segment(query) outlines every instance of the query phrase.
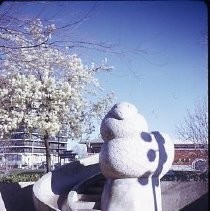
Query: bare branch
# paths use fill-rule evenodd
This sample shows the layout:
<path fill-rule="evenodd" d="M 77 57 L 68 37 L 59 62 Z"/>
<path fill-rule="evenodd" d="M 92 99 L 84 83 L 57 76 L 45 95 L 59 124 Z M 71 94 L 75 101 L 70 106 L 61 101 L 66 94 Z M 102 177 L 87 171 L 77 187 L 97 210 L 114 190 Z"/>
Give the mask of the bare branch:
<path fill-rule="evenodd" d="M 195 108 L 193 112 L 187 111 L 187 114 L 182 124 L 179 125 L 176 129 L 177 135 L 178 135 L 180 139 L 186 140 L 190 140 L 197 144 L 207 144 L 208 138 L 208 117 L 207 104 L 205 99 L 204 101 L 199 103 Z"/>
<path fill-rule="evenodd" d="M 63 29 L 68 27 L 69 28 L 79 24 L 89 18 L 92 12 L 94 11 L 97 4 L 97 2 L 94 3 L 94 4 L 86 14 L 81 18 L 72 23 L 70 23 L 56 29 Z"/>

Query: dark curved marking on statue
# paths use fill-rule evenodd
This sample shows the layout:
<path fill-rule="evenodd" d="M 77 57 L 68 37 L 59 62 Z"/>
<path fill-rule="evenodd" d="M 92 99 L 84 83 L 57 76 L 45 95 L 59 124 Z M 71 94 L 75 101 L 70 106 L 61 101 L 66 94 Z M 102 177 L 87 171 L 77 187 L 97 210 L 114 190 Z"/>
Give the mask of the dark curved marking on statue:
<path fill-rule="evenodd" d="M 156 153 L 155 150 L 151 149 L 150 149 L 147 154 L 147 156 L 150 162 L 153 162 L 154 161 L 156 157 Z"/>
<path fill-rule="evenodd" d="M 159 156 L 158 166 L 153 175 L 152 176 L 152 184 L 154 199 L 155 211 L 157 211 L 157 201 L 156 196 L 155 187 L 159 186 L 159 176 L 163 169 L 163 166 L 167 159 L 167 154 L 165 150 L 164 143 L 165 145 L 165 140 L 161 134 L 157 131 L 152 132 L 158 144 Z"/>
<path fill-rule="evenodd" d="M 140 136 L 141 136 L 142 139 L 146 142 L 151 142 L 152 141 L 152 137 L 151 137 L 150 133 L 145 132 L 141 132 Z"/>
<path fill-rule="evenodd" d="M 145 172 L 139 179 L 138 177 L 138 182 L 142 185 L 147 185 L 149 180 L 149 175 L 151 175 L 151 173 L 152 172 L 149 171 Z"/>

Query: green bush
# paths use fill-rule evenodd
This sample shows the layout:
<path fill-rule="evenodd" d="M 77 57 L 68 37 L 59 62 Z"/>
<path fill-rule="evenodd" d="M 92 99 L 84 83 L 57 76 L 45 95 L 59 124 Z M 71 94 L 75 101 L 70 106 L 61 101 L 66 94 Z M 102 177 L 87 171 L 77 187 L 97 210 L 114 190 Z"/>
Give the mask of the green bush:
<path fill-rule="evenodd" d="M 44 175 L 46 173 L 43 171 L 34 171 L 30 170 L 32 171 L 21 171 L 13 172 L 3 176 L 0 178 L 0 182 L 13 182 L 11 183 L 18 182 L 34 182 L 36 181 Z"/>

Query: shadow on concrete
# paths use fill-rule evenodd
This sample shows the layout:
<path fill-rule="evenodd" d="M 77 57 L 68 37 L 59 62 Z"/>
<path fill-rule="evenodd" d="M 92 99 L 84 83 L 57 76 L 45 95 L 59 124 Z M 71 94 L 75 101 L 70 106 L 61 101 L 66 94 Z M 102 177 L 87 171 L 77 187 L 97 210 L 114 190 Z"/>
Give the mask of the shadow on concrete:
<path fill-rule="evenodd" d="M 182 209 L 179 211 L 208 211 L 209 206 L 208 205 L 208 193 L 205 194 L 198 199 L 193 202 L 190 204 L 186 206 Z"/>
<path fill-rule="evenodd" d="M 96 164 L 85 166 L 78 161 L 73 161 L 75 162 L 70 163 L 52 171 L 51 188 L 54 194 L 60 195 L 68 192 L 76 185 L 80 182 L 96 174 L 100 173 L 100 168 L 98 163 Z"/>
<path fill-rule="evenodd" d="M 58 202 L 57 200 L 57 205 L 59 209 L 62 207 L 66 197 L 71 189 L 76 185 L 85 180 L 95 175 L 100 173 L 100 170 L 99 163 L 94 164 L 85 166 L 78 161 L 73 162 L 65 165 L 59 168 L 52 171 L 51 185 L 51 189 L 54 194 L 59 195 Z"/>
<path fill-rule="evenodd" d="M 33 185 L 30 185 L 23 188 L 22 189 L 18 183 L 1 183 L 0 186 L 0 191 L 5 207 L 7 211 L 35 211 L 34 204 L 33 205 L 32 189 Z"/>

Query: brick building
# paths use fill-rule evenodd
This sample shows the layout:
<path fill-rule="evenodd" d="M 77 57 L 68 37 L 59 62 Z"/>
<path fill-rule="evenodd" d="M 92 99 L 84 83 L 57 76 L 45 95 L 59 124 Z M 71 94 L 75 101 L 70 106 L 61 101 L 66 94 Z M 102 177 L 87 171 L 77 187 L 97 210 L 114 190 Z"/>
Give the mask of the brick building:
<path fill-rule="evenodd" d="M 208 154 L 208 150 L 206 146 L 202 144 L 194 144 L 190 143 L 192 144 L 175 144 L 175 154 L 172 169 L 175 170 L 186 169 L 190 171 L 197 170 L 202 170 L 200 171 L 206 170 L 207 166 Z"/>
<path fill-rule="evenodd" d="M 172 165 L 171 170 L 178 171 L 184 171 L 182 170 L 189 171 L 197 171 L 201 170 L 202 171 L 206 170 L 207 166 L 208 154 L 208 150 L 206 146 L 202 144 L 184 143 L 179 143 L 174 145 L 175 147 L 175 153 L 174 160 Z M 89 142 L 83 142 L 81 143 L 86 144 L 88 154 L 92 154 L 101 152 L 100 151 L 102 143 L 103 145 L 103 140 L 101 139 L 96 139 Z"/>

